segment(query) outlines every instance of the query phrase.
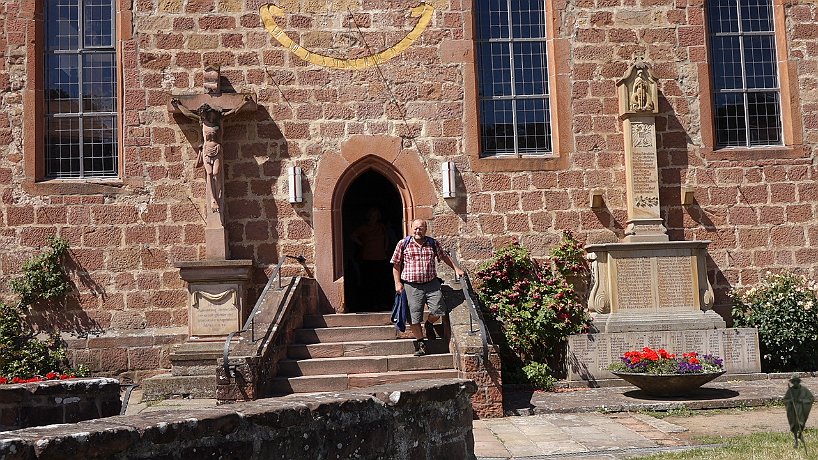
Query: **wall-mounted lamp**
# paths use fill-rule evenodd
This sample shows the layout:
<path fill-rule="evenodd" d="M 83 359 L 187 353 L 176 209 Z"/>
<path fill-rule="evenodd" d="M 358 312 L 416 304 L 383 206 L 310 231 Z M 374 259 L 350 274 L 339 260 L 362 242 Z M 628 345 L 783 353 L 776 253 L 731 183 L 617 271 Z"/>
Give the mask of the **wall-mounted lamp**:
<path fill-rule="evenodd" d="M 456 183 L 455 179 L 456 168 L 454 162 L 447 161 L 441 163 L 441 175 L 442 181 L 441 188 L 441 192 L 444 198 L 452 198 L 456 196 Z"/>
<path fill-rule="evenodd" d="M 302 169 L 298 166 L 293 166 L 288 168 L 289 202 L 292 203 L 299 203 L 303 202 L 302 181 Z"/>

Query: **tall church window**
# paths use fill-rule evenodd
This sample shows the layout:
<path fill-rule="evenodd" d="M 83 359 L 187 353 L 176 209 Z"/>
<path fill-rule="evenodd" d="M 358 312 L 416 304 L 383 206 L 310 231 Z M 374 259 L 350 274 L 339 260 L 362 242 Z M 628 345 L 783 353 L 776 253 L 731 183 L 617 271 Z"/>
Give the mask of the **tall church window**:
<path fill-rule="evenodd" d="M 717 148 L 732 147 L 776 146 L 783 144 L 780 91 L 777 62 L 772 0 L 710 0 L 708 8 L 713 86 L 715 142 Z"/>
<path fill-rule="evenodd" d="M 45 12 L 45 121 L 45 179 L 72 178 L 96 178 L 117 177 L 118 167 L 117 60 L 116 55 L 115 14 L 113 0 L 48 0 Z"/>
<path fill-rule="evenodd" d="M 474 11 L 476 15 L 477 69 L 481 157 L 509 157 L 542 156 L 552 153 L 549 83 L 548 79 L 545 2 L 541 0 L 476 0 Z"/>

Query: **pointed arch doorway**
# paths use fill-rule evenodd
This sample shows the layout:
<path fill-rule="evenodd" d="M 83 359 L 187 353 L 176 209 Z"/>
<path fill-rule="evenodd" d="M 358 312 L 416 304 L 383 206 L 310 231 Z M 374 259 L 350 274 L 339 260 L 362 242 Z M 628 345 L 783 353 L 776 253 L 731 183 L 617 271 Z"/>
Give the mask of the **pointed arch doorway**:
<path fill-rule="evenodd" d="M 345 223 L 354 216 L 345 217 L 345 206 L 375 195 L 378 190 L 390 190 L 382 181 L 386 181 L 399 198 L 386 201 L 397 205 L 401 218 L 390 217 L 394 211 L 394 205 L 384 211 L 390 220 L 394 219 L 401 226 L 398 236 L 402 236 L 406 230 L 403 225 L 417 218 L 430 219 L 437 199 L 433 183 L 417 152 L 402 150 L 402 138 L 385 135 L 357 135 L 349 138 L 341 147 L 340 152 L 322 156 L 318 166 L 315 182 L 313 212 L 315 237 L 316 277 L 319 285 L 322 311 L 351 312 L 356 307 L 344 298 L 350 291 L 346 289 L 348 275 L 346 263 L 350 250 L 347 246 L 348 236 L 344 228 L 354 225 Z M 361 191 L 356 191 L 356 184 L 361 184 Z M 374 191 L 367 188 L 367 184 L 375 187 Z"/>
<path fill-rule="evenodd" d="M 390 260 L 393 249 L 403 233 L 403 205 L 401 197 L 395 185 L 385 177 L 374 170 L 368 170 L 357 177 L 349 186 L 343 198 L 342 209 L 344 252 L 345 294 L 346 310 L 350 312 L 375 311 L 386 311 L 390 309 L 393 301 L 393 281 Z"/>

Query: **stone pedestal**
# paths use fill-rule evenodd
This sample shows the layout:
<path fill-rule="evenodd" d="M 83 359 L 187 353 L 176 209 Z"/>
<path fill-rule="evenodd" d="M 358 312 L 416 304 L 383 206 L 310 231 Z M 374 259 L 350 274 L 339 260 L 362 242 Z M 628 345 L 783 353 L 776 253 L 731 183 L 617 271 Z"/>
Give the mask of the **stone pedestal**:
<path fill-rule="evenodd" d="M 712 288 L 706 276 L 706 258 L 708 241 L 681 241 L 675 242 L 620 243 L 589 245 L 585 247 L 591 258 L 594 283 L 589 298 L 589 310 L 595 314 L 594 325 L 601 332 L 617 332 L 647 330 L 709 329 L 726 326 L 723 319 L 711 310 L 714 298 Z"/>
<path fill-rule="evenodd" d="M 252 275 L 253 262 L 249 260 L 209 260 L 205 261 L 180 262 L 176 265 L 180 270 L 180 277 L 188 283 L 189 299 L 188 307 L 189 315 L 189 340 L 217 340 L 223 342 L 226 335 L 241 328 L 248 312 L 246 308 L 246 286 Z"/>
<path fill-rule="evenodd" d="M 180 271 L 180 277 L 187 282 L 189 294 L 188 308 L 189 338 L 183 343 L 174 347 L 169 357 L 172 365 L 171 373 L 159 375 L 143 380 L 144 400 L 149 401 L 172 397 L 214 398 L 216 394 L 215 376 L 218 358 L 222 356 L 227 334 L 240 330 L 248 314 L 246 303 L 247 284 L 251 280 L 253 265 L 252 260 L 207 260 L 203 261 L 180 262 L 175 265 Z"/>
<path fill-rule="evenodd" d="M 589 307 L 593 320 L 593 333 L 572 335 L 568 341 L 568 380 L 593 383 L 599 380 L 616 378 L 606 368 L 629 350 L 640 350 L 644 347 L 665 348 L 671 353 L 679 354 L 692 351 L 702 354 L 712 354 L 722 358 L 728 373 L 749 373 L 760 372 L 760 359 L 757 330 L 753 328 L 735 329 L 727 328 L 724 320 L 712 310 L 713 292 L 706 275 L 706 258 L 708 241 L 681 241 L 673 242 L 616 243 L 585 246 L 592 261 L 593 284 L 589 299 Z"/>

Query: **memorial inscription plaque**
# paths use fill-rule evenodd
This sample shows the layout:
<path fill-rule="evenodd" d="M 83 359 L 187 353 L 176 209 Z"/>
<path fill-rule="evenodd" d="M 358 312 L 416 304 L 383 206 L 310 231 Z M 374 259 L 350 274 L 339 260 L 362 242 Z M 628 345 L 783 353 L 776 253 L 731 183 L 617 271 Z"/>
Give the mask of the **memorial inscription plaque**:
<path fill-rule="evenodd" d="M 211 285 L 202 290 L 193 290 L 192 295 L 192 304 L 190 310 L 190 336 L 215 336 L 226 335 L 240 328 L 240 316 L 237 306 L 237 290 L 235 285 L 223 284 L 219 285 Z"/>
<path fill-rule="evenodd" d="M 692 258 L 688 256 L 670 256 L 666 257 L 657 257 L 657 271 L 659 291 L 658 296 L 658 308 L 691 309 L 698 308 L 695 301 L 697 293 L 695 286 L 696 280 L 692 275 L 694 268 Z"/>
<path fill-rule="evenodd" d="M 652 262 L 650 258 L 621 258 L 616 261 L 616 279 L 615 306 L 618 310 L 651 309 L 655 307 L 656 303 L 652 294 L 653 276 Z"/>
<path fill-rule="evenodd" d="M 694 351 L 700 354 L 711 354 L 722 358 L 727 373 L 747 373 L 760 372 L 757 331 L 751 328 L 726 329 L 666 331 L 658 333 L 647 332 L 603 333 L 569 336 L 568 349 L 569 380 L 589 380 L 614 377 L 607 369 L 611 363 L 630 350 L 641 350 L 645 345 L 655 349 L 665 348 L 668 352 L 678 354 Z"/>

